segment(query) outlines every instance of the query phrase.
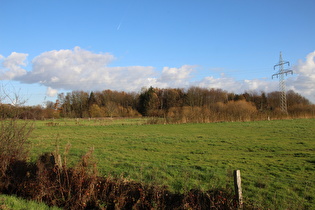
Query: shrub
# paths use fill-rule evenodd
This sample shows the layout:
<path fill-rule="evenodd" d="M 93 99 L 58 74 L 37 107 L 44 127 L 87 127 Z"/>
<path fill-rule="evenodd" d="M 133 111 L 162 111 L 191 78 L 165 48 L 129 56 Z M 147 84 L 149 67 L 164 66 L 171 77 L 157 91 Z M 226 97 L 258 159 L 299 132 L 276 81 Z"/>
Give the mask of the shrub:
<path fill-rule="evenodd" d="M 226 111 L 231 121 L 250 121 L 251 119 L 252 114 L 253 114 L 257 111 L 255 106 L 250 102 L 248 102 L 244 100 L 239 100 L 241 101 L 230 101 L 226 104 L 227 108 Z"/>
<path fill-rule="evenodd" d="M 29 136 L 33 129 L 33 124 L 26 121 L 18 121 L 14 119 L 8 120 L 1 120 L 0 123 L 0 182 L 0 189 L 2 189 L 9 184 L 5 182 L 6 176 L 6 172 L 10 164 L 16 161 L 22 161 L 26 160 L 28 153 L 27 146 L 26 148 L 27 140 L 28 136 Z"/>

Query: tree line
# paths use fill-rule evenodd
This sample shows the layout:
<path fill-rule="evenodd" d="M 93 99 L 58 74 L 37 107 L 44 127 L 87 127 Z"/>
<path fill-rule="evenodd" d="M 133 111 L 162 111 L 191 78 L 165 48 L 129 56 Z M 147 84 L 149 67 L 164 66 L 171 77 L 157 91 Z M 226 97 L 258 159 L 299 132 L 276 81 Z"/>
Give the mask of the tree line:
<path fill-rule="evenodd" d="M 48 101 L 45 107 L 39 106 L 31 106 L 33 107 L 21 106 L 15 107 L 5 104 L 1 104 L 0 109 L 1 118 L 6 118 L 14 116 L 18 116 L 25 119 L 40 119 L 65 117 L 66 118 L 91 118 L 114 117 L 156 117 L 168 123 L 199 122 L 238 121 L 258 120 L 270 118 L 305 117 L 315 117 L 315 106 L 309 100 L 297 93 L 291 90 L 287 92 L 287 99 L 288 113 L 281 112 L 280 107 L 280 92 L 276 91 L 268 93 L 262 92 L 245 92 L 241 94 L 237 94 L 225 91 L 221 89 L 212 89 L 197 87 L 194 86 L 187 89 L 179 88 L 143 88 L 140 93 L 108 90 L 88 92 L 84 91 L 75 91 L 59 94 L 56 102 Z"/>

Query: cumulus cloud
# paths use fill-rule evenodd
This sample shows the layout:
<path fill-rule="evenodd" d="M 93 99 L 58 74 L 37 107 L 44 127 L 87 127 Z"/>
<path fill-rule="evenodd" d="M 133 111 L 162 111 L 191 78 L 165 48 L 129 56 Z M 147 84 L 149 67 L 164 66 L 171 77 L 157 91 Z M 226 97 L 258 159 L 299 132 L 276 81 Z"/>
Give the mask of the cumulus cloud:
<path fill-rule="evenodd" d="M 286 77 L 286 90 L 293 90 L 298 93 L 310 100 L 313 103 L 315 103 L 315 51 L 308 54 L 305 61 L 299 60 L 298 64 L 293 67 L 294 75 Z M 216 88 L 220 88 L 232 92 L 237 93 L 241 93 L 245 91 L 262 91 L 266 92 L 279 91 L 278 87 L 279 81 L 277 80 L 258 79 L 244 80 L 238 81 L 231 77 L 227 77 L 223 74 L 220 78 L 206 77 L 196 84 L 203 87 Z"/>
<path fill-rule="evenodd" d="M 293 78 L 289 78 L 287 84 L 290 88 L 309 99 L 314 103 L 315 103 L 315 51 L 308 54 L 305 61 L 301 60 L 300 59 L 297 65 L 293 67 L 294 74 L 298 76 Z"/>
<path fill-rule="evenodd" d="M 242 92 L 247 91 L 259 91 L 268 92 L 277 91 L 279 86 L 278 83 L 279 85 L 278 81 L 270 81 L 266 79 L 254 79 L 252 80 L 244 80 L 244 84 L 242 86 Z"/>
<path fill-rule="evenodd" d="M 55 97 L 57 95 L 58 91 L 57 89 L 54 89 L 50 87 L 48 87 L 46 93 L 47 96 L 51 97 Z"/>
<path fill-rule="evenodd" d="M 73 89 L 77 89 L 81 86 L 83 88 L 88 88 L 98 81 L 92 81 L 96 79 L 99 81 L 104 80 L 108 80 L 108 71 L 105 70 L 105 68 L 113 59 L 114 61 L 114 56 L 107 54 L 99 53 L 101 54 L 96 54 L 89 51 L 83 50 L 79 47 L 75 47 L 74 50 L 65 50 L 53 51 L 45 52 L 38 56 L 33 59 L 32 64 L 33 66 L 32 71 L 26 72 L 28 73 L 24 76 L 17 79 L 26 83 L 38 83 L 55 88 Z M 86 80 L 90 82 L 90 84 L 85 84 Z"/>
<path fill-rule="evenodd" d="M 155 85 L 156 81 L 153 79 L 155 72 L 153 67 L 136 66 L 124 67 L 109 67 L 108 65 L 115 60 L 114 56 L 108 53 L 95 53 L 76 47 L 72 50 L 62 50 L 45 52 L 34 58 L 32 62 L 32 70 L 28 71 L 24 70 L 18 66 L 24 64 L 16 55 L 15 61 L 14 59 L 6 58 L 3 64 L 6 68 L 3 72 L 1 79 L 10 79 L 30 84 L 37 83 L 48 87 L 47 92 L 48 95 L 55 95 L 57 89 L 72 90 L 101 90 L 105 89 L 128 90 L 136 90 L 147 85 Z M 6 60 L 10 60 L 11 66 Z M 25 59 L 26 54 L 23 54 Z"/>
<path fill-rule="evenodd" d="M 10 79 L 30 84 L 37 83 L 48 87 L 46 94 L 51 96 L 56 94 L 56 90 L 60 89 L 69 90 L 100 90 L 109 89 L 133 91 L 137 91 L 144 87 L 155 86 L 159 87 L 182 86 L 187 85 L 190 74 L 193 70 L 192 66 L 185 65 L 179 68 L 174 68 L 164 67 L 161 74 L 157 73 L 154 67 L 150 66 L 111 67 L 108 65 L 116 59 L 113 55 L 106 53 L 95 53 L 76 47 L 72 50 L 55 50 L 43 53 L 33 59 L 32 64 L 32 71 L 27 71 L 19 67 L 25 63 L 21 62 L 26 59 L 27 54 L 22 54 L 14 59 L 10 57 L 6 58 L 4 63 L 6 68 L 1 79 Z M 14 64 L 9 66 L 6 61 L 7 60 Z"/>
<path fill-rule="evenodd" d="M 4 59 L 4 61 L 2 63 L 2 67 L 0 70 L 0 80 L 10 80 L 17 77 L 22 76 L 26 74 L 26 70 L 21 67 L 22 66 L 27 66 L 26 59 L 28 55 L 28 54 L 12 52 L 7 58 L 4 58 L 4 56 L 0 55 L 0 59 Z"/>
<path fill-rule="evenodd" d="M 165 67 L 163 68 L 161 76 L 159 80 L 157 80 L 161 83 L 164 83 L 170 86 L 175 87 L 182 86 L 186 86 L 191 78 L 191 73 L 195 70 L 195 66 L 185 65 L 183 65 L 183 66 L 179 68 L 175 68 Z"/>
<path fill-rule="evenodd" d="M 222 74 L 220 78 L 216 78 L 212 76 L 206 77 L 199 82 L 196 83 L 196 85 L 203 87 L 216 88 L 220 89 L 229 90 L 234 88 L 234 90 L 240 87 L 241 83 L 235 80 L 234 78 L 226 77 L 223 75 Z"/>
<path fill-rule="evenodd" d="M 195 84 L 196 85 L 201 87 L 221 89 L 238 94 L 243 93 L 246 91 L 254 91 L 258 92 L 262 91 L 265 92 L 269 92 L 277 90 L 278 86 L 278 83 L 274 81 L 262 80 L 257 79 L 249 80 L 235 80 L 235 78 L 227 77 L 223 74 L 220 76 L 222 77 L 216 78 L 212 76 L 210 77 L 206 77 L 200 81 Z"/>
<path fill-rule="evenodd" d="M 0 80 L 13 80 L 30 84 L 40 84 L 47 87 L 46 96 L 56 96 L 59 90 L 86 90 L 84 91 L 111 89 L 122 91 L 139 91 L 143 87 L 148 87 L 150 86 L 164 88 L 171 87 L 180 88 L 192 86 L 197 86 L 211 88 L 219 88 L 230 92 L 239 93 L 250 90 L 269 92 L 278 90 L 278 81 L 265 79 L 237 80 L 234 78 L 228 77 L 223 74 L 218 78 L 211 76 L 205 77 L 197 81 L 192 81 L 197 66 L 185 65 L 177 68 L 171 67 L 165 67 L 160 71 L 151 66 L 138 66 L 116 67 L 108 65 L 115 61 L 115 57 L 108 53 L 95 53 L 76 47 L 74 49 L 68 50 L 56 50 L 45 52 L 39 55 L 32 60 L 32 69 L 27 72 L 24 68 L 27 64 L 26 59 L 28 55 L 14 52 L 6 58 L 0 55 L 0 59 L 2 63 L 0 74 Z M 314 62 L 315 51 L 306 56 L 306 61 L 300 61 L 294 68 L 294 72 L 297 76 L 287 78 L 288 89 L 292 89 L 315 102 L 315 60 Z"/>

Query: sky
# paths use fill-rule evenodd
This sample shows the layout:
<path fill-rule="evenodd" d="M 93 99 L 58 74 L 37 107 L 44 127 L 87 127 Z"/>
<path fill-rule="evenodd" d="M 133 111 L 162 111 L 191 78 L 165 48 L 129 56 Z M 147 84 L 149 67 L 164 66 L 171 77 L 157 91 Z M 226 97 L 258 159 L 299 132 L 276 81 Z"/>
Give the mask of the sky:
<path fill-rule="evenodd" d="M 193 86 L 208 88 L 219 88 L 233 93 L 278 91 L 279 79 L 271 76 L 279 72 L 279 68 L 274 69 L 274 65 L 278 64 L 281 51 L 283 60 L 291 62 L 289 66 L 285 64 L 284 68 L 293 70 L 294 74 L 285 75 L 286 89 L 295 91 L 315 104 L 315 0 L 309 0 L 0 0 L 0 100 L 4 103 L 18 103 L 16 99 L 28 105 L 43 105 L 48 101 L 55 101 L 59 93 L 64 93 L 77 90 L 90 91 L 99 91 L 107 89 L 130 92 L 140 92 L 144 87 L 175 88 L 187 88 Z"/>

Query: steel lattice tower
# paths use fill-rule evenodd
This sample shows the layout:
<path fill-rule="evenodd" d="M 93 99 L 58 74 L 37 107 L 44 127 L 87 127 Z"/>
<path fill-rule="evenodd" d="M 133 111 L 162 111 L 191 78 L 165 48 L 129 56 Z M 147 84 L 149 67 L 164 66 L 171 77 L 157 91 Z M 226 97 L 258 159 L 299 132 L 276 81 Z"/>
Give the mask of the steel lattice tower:
<path fill-rule="evenodd" d="M 279 67 L 279 69 L 278 73 L 272 75 L 272 80 L 274 76 L 277 76 L 279 79 L 280 100 L 280 107 L 283 112 L 287 113 L 287 103 L 286 96 L 285 83 L 284 76 L 288 74 L 289 73 L 293 74 L 293 72 L 292 70 L 284 69 L 284 65 L 286 65 L 290 66 L 290 64 L 288 61 L 284 61 L 282 58 L 282 52 L 280 52 L 279 63 L 273 66 L 275 71 L 276 67 Z"/>

